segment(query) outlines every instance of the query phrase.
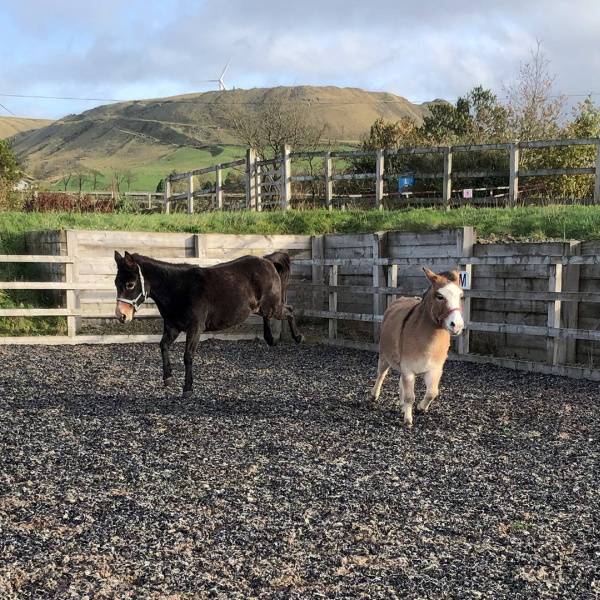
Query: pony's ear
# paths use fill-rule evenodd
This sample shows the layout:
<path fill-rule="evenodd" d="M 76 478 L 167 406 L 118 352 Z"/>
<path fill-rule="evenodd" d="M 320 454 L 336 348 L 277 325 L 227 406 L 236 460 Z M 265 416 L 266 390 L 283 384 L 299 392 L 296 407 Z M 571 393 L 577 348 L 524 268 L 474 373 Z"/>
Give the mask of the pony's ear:
<path fill-rule="evenodd" d="M 435 273 L 426 267 L 423 267 L 426 276 L 431 283 L 435 283 L 439 278 L 439 276 Z"/>
<path fill-rule="evenodd" d="M 125 251 L 125 255 L 124 259 L 128 267 L 134 269 L 136 268 L 136 264 L 132 257 L 128 251 Z"/>
<path fill-rule="evenodd" d="M 120 253 L 117 251 L 115 251 L 114 256 L 115 262 L 118 264 L 122 261 L 124 260 Z"/>
<path fill-rule="evenodd" d="M 455 267 L 452 271 L 453 276 L 455 281 L 458 282 L 460 281 L 459 275 L 459 271 L 458 267 Z"/>

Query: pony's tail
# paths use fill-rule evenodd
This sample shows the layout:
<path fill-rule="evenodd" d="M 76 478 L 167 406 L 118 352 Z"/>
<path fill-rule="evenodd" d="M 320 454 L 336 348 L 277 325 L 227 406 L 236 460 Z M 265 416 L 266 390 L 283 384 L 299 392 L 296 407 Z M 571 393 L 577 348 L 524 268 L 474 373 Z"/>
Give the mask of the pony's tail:
<path fill-rule="evenodd" d="M 289 284 L 291 268 L 290 258 L 288 254 L 284 252 L 276 252 L 263 257 L 273 263 L 280 277 L 281 282 L 282 296 L 284 295 L 288 285 Z"/>

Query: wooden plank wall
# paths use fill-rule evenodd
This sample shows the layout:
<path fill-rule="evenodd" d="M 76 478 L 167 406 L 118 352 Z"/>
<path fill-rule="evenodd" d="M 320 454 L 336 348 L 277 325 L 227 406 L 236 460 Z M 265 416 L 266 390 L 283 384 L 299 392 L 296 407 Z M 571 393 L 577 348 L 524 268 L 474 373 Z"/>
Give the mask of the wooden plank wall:
<path fill-rule="evenodd" d="M 550 272 L 551 267 L 547 265 L 474 265 L 473 269 L 472 286 L 475 290 L 521 291 L 548 291 Z M 479 322 L 502 323 L 520 325 L 547 326 L 548 303 L 543 301 L 501 300 L 491 299 L 473 299 L 471 306 L 471 320 Z M 471 332 L 471 350 L 476 353 L 490 354 L 539 362 L 546 362 L 546 338 L 539 336 L 533 336 L 479 332 Z M 473 257 L 546 256 L 563 254 L 565 243 L 521 243 L 499 244 L 477 244 L 474 248 Z"/>
<path fill-rule="evenodd" d="M 277 250 L 287 251 L 292 258 L 310 258 L 311 254 L 310 236 L 286 236 L 199 234 L 102 231 L 83 231 L 75 230 L 79 270 L 79 280 L 84 283 L 106 283 L 109 289 L 105 290 L 82 290 L 81 295 L 82 318 L 95 316 L 102 314 L 110 315 L 114 312 L 115 294 L 113 285 L 116 272 L 114 257 L 114 251 L 144 254 L 161 260 L 178 259 L 182 261 L 186 259 L 195 264 L 210 264 L 233 259 L 246 254 L 262 256 Z M 299 276 L 311 270 L 299 267 L 292 274 Z M 153 302 L 149 299 L 146 306 L 155 308 Z"/>
<path fill-rule="evenodd" d="M 85 290 L 72 293 L 71 304 L 82 309 L 82 319 L 113 315 L 115 293 L 113 284 L 115 275 L 114 250 L 137 252 L 158 258 L 207 264 L 233 259 L 246 254 L 263 255 L 280 250 L 288 252 L 293 259 L 343 259 L 402 258 L 437 259 L 433 269 L 437 272 L 457 266 L 474 233 L 471 227 L 451 230 L 312 236 L 281 236 L 91 231 L 53 231 L 31 232 L 26 235 L 28 252 L 39 254 L 77 254 L 72 277 L 83 283 L 106 284 L 107 290 Z M 297 309 L 328 310 L 369 315 L 384 314 L 386 296 L 342 290 L 338 292 L 311 289 L 311 284 L 333 284 L 341 286 L 394 286 L 392 267 L 371 265 L 343 266 L 300 265 L 292 262 L 292 278 L 303 284 L 288 292 L 288 301 Z M 600 342 L 570 339 L 556 342 L 553 350 L 545 336 L 538 336 L 470 331 L 470 352 L 547 364 L 550 351 L 558 352 L 559 364 L 576 364 L 595 369 L 600 363 Z M 472 286 L 474 290 L 549 292 L 555 267 L 549 265 L 476 265 L 472 265 Z M 553 303 L 537 300 L 501 300 L 493 298 L 472 298 L 470 321 L 547 327 Z M 471 248 L 475 258 L 498 257 L 539 257 L 576 255 L 599 256 L 600 242 L 553 242 L 549 243 L 475 244 Z M 600 303 L 563 301 L 560 310 L 560 326 L 574 329 L 597 330 L 600 326 Z M 600 293 L 600 265 L 568 265 L 562 270 L 560 285 L 563 292 L 585 292 Z M 329 326 L 335 337 L 340 323 L 339 341 L 349 340 L 373 342 L 378 336 L 378 323 L 332 320 Z M 397 285 L 402 295 L 421 295 L 428 285 L 421 266 L 397 266 Z M 64 281 L 67 275 L 65 265 L 41 265 L 46 277 Z M 66 292 L 56 292 L 65 304 Z M 156 313 L 146 308 L 139 316 Z M 353 330 L 361 333 L 358 337 L 347 336 Z M 320 321 L 327 329 L 327 321 Z"/>

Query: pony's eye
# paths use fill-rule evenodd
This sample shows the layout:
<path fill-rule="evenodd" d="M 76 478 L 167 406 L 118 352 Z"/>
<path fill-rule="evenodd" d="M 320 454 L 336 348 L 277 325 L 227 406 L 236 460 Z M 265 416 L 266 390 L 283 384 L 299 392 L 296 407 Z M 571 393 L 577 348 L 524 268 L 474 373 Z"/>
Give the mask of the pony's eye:
<path fill-rule="evenodd" d="M 126 285 L 126 289 L 131 290 L 133 290 L 135 287 L 135 283 L 133 282 L 128 282 Z"/>
<path fill-rule="evenodd" d="M 436 294 L 435 296 L 437 300 L 442 300 L 444 299 L 443 295 L 439 294 Z"/>

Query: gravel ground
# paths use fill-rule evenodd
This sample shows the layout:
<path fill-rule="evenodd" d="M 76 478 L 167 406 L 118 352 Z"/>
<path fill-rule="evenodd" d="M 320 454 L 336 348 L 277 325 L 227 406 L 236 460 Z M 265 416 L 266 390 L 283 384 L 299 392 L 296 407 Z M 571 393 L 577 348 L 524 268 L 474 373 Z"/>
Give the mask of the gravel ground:
<path fill-rule="evenodd" d="M 404 430 L 397 404 L 398 375 L 388 376 L 378 409 L 368 409 L 364 403 L 376 372 L 376 355 L 353 350 L 285 344 L 273 349 L 259 342 L 208 342 L 201 345 L 195 365 L 196 397 L 180 401 L 183 376 L 182 345 L 173 352 L 176 386 L 163 390 L 158 346 L 0 347 L 0 599 L 38 599 L 367 598 L 600 598 L 600 391 L 598 383 L 516 372 L 492 366 L 448 363 L 439 396 L 428 415 L 416 415 L 413 431 Z"/>

